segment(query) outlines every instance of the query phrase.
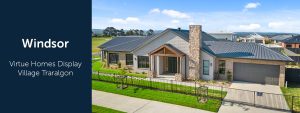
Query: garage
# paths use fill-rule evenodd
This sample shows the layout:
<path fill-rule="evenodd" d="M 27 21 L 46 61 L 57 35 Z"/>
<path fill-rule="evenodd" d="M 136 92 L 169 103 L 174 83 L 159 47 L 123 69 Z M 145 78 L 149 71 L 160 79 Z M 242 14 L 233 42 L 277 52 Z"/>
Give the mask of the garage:
<path fill-rule="evenodd" d="M 239 63 L 235 62 L 233 65 L 233 80 L 237 81 L 241 81 L 258 83 L 263 84 L 278 85 L 279 83 L 279 76 L 280 66 L 278 65 L 269 65 L 261 64 L 243 63 Z"/>

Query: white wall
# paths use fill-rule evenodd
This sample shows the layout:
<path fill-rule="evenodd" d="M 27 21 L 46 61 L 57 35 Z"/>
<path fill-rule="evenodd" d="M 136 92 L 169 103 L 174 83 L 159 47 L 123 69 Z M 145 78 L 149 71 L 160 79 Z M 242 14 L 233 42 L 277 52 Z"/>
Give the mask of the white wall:
<path fill-rule="evenodd" d="M 188 55 L 189 49 L 189 43 L 185 40 L 175 34 L 171 32 L 166 32 L 166 33 L 159 37 L 155 39 L 141 48 L 135 51 L 133 51 L 134 63 L 134 70 L 137 72 L 141 72 L 146 70 L 144 69 L 140 69 L 136 67 L 138 67 L 137 62 L 137 56 L 148 56 L 148 52 L 149 53 L 152 51 L 165 44 L 170 44 L 178 49 L 184 53 Z M 182 65 L 184 65 L 183 60 L 181 62 Z M 182 70 L 184 71 L 184 67 Z M 158 62 L 157 64 L 159 64 Z M 183 71 L 182 73 L 184 73 Z"/>
<path fill-rule="evenodd" d="M 201 55 L 202 61 L 203 64 L 203 60 L 209 60 L 210 65 L 209 70 L 209 75 L 203 75 L 203 71 L 201 69 L 200 72 L 201 70 L 202 79 L 207 80 L 213 80 L 214 76 L 214 68 L 215 62 L 214 61 L 214 57 L 207 53 L 203 51 L 201 51 Z M 202 66 L 204 65 L 202 64 L 201 64 Z M 203 70 L 203 67 L 202 68 Z"/>
<path fill-rule="evenodd" d="M 162 36 L 157 38 L 143 47 L 133 52 L 136 55 L 147 56 L 149 52 L 153 51 L 154 50 L 162 45 L 166 44 L 170 44 L 186 54 L 189 52 L 189 45 L 187 41 L 178 36 L 171 32 L 168 32 L 162 35 Z"/>

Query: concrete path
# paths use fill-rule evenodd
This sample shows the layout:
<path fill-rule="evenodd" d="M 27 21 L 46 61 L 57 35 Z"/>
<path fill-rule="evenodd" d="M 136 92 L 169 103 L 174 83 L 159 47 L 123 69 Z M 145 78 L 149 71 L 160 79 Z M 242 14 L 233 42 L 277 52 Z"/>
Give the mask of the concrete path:
<path fill-rule="evenodd" d="M 160 102 L 143 99 L 125 96 L 116 94 L 110 93 L 94 90 L 92 90 L 92 104 L 110 108 L 126 112 L 131 113 L 213 113 L 211 112 L 198 109 L 192 108 L 176 105 Z"/>
<path fill-rule="evenodd" d="M 227 90 L 227 94 L 224 100 L 235 101 L 244 102 L 253 105 L 255 102 L 255 105 L 260 105 L 273 108 L 282 109 L 289 109 L 285 99 L 283 95 L 281 95 L 282 93 L 279 86 L 271 85 L 265 85 L 252 83 L 242 82 L 233 82 L 230 88 L 228 89 Z M 223 103 L 219 110 L 219 113 L 230 113 L 228 112 L 234 113 L 234 112 L 238 113 L 242 112 L 249 113 L 284 113 L 287 111 L 281 111 L 270 109 L 260 108 L 252 106 L 236 104 L 233 104 L 229 102 L 223 102 Z M 254 92 L 252 91 L 262 92 L 266 92 L 262 94 L 264 95 L 259 96 Z M 241 90 L 235 90 L 237 89 L 243 89 Z"/>

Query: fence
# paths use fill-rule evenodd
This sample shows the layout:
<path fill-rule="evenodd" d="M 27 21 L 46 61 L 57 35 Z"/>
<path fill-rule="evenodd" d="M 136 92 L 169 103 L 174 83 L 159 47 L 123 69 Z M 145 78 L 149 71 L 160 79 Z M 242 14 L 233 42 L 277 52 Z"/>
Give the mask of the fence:
<path fill-rule="evenodd" d="M 300 63 L 300 56 L 288 56 L 292 59 L 293 59 L 294 62 L 299 63 Z"/>
<path fill-rule="evenodd" d="M 296 112 L 300 112 L 300 97 L 296 96 L 291 96 L 287 95 L 277 94 L 261 92 L 246 90 L 231 88 L 227 88 L 218 86 L 214 86 L 206 85 L 208 88 L 207 94 L 206 96 L 211 99 L 217 99 L 222 100 L 228 102 L 239 103 L 259 107 L 273 109 L 289 111 Z M 122 84 L 139 87 L 170 92 L 190 95 L 195 96 L 199 96 L 197 93 L 197 88 L 201 86 L 195 82 L 180 82 L 172 80 L 153 79 L 149 78 L 141 78 L 129 76 L 117 75 L 99 74 L 97 75 L 93 75 L 91 79 L 95 80 L 114 83 L 118 84 Z M 124 79 L 118 80 L 119 76 L 123 76 Z"/>
<path fill-rule="evenodd" d="M 172 80 L 150 79 L 152 78 L 141 78 L 130 76 L 126 76 L 123 81 L 117 80 L 119 75 L 112 75 L 114 76 L 108 75 L 93 75 L 92 79 L 95 80 L 103 81 L 108 82 L 120 84 L 125 84 L 127 85 L 151 89 L 164 91 L 177 93 L 190 95 L 195 96 L 197 96 L 197 93 L 196 88 L 200 85 L 195 82 L 180 82 Z M 209 88 L 207 97 L 214 99 L 218 99 L 222 100 L 226 95 L 226 93 L 224 90 L 224 88 L 216 86 L 208 86 Z"/>
<path fill-rule="evenodd" d="M 285 80 L 289 82 L 294 82 L 299 83 L 300 81 L 300 68 L 286 68 L 285 73 L 286 71 Z"/>
<path fill-rule="evenodd" d="M 289 50 L 297 54 L 300 54 L 300 48 L 286 48 Z"/>

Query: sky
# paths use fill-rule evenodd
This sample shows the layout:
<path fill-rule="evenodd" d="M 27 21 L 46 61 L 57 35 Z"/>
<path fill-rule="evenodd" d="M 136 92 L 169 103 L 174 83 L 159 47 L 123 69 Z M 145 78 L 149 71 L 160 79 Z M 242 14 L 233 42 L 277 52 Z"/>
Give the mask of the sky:
<path fill-rule="evenodd" d="M 107 27 L 114 27 L 118 29 L 142 29 L 146 30 L 150 29 L 159 30 L 163 30 L 167 28 L 177 28 L 188 29 L 188 25 L 202 25 L 202 29 L 207 32 L 279 32 L 300 33 L 300 0 L 92 0 L 92 29 L 104 29 Z"/>

